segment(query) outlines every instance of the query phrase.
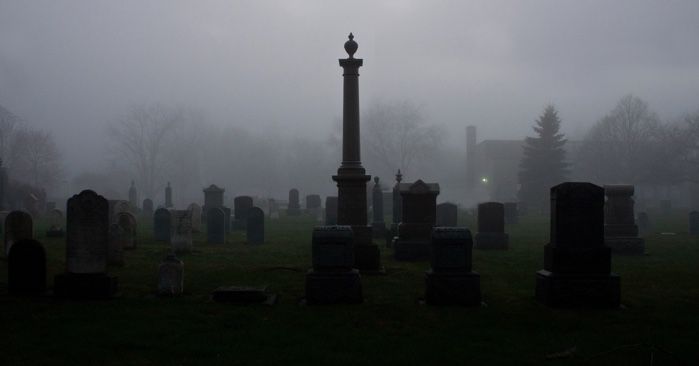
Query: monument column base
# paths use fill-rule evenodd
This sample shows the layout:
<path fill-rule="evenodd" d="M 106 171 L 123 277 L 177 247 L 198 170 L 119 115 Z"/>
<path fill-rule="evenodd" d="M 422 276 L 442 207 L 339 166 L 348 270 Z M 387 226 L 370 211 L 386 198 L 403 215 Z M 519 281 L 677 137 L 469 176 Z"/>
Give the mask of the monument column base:
<path fill-rule="evenodd" d="M 306 273 L 305 288 L 305 299 L 307 304 L 358 304 L 363 302 L 361 279 L 359 271 L 355 269 L 348 271 L 333 272 L 331 271 L 316 271 L 311 269 Z"/>
<path fill-rule="evenodd" d="M 614 254 L 625 255 L 643 255 L 645 251 L 644 239 L 635 237 L 609 237 L 605 239 L 605 245 L 611 248 L 611 252 Z"/>
<path fill-rule="evenodd" d="M 450 305 L 473 306 L 479 306 L 481 302 L 480 275 L 475 272 L 436 272 L 430 270 L 425 273 L 426 290 L 425 295 L 425 303 L 429 305 Z"/>
<path fill-rule="evenodd" d="M 477 249 L 488 249 L 503 250 L 508 249 L 509 245 L 509 238 L 508 234 L 504 233 L 488 232 L 479 232 L 475 235 L 474 242 L 474 247 Z"/>
<path fill-rule="evenodd" d="M 74 299 L 99 299 L 112 298 L 117 291 L 118 283 L 117 277 L 108 275 L 103 273 L 89 274 L 83 274 L 65 273 L 54 276 L 54 295 L 58 297 L 62 297 Z"/>
<path fill-rule="evenodd" d="M 620 304 L 620 277 L 616 274 L 558 274 L 545 270 L 541 270 L 536 273 L 536 300 L 550 307 L 564 308 L 577 307 L 617 308 Z"/>

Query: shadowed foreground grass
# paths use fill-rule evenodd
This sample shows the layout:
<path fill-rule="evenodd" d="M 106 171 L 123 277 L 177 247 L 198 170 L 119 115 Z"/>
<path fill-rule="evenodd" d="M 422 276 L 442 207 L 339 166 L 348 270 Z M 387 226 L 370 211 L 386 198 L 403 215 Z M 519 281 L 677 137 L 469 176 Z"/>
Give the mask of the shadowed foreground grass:
<path fill-rule="evenodd" d="M 304 273 L 310 265 L 310 238 L 314 220 L 305 217 L 267 221 L 267 245 L 248 247 L 242 232 L 229 236 L 227 246 L 207 246 L 204 234 L 195 234 L 195 252 L 181 257 L 185 264 L 185 295 L 175 299 L 154 297 L 157 267 L 167 250 L 163 243 L 153 242 L 150 223 L 141 221 L 139 248 L 125 253 L 126 266 L 109 270 L 119 277 L 120 295 L 114 300 L 76 302 L 45 298 L 18 298 L 6 296 L 7 262 L 0 261 L 0 365 L 187 365 L 191 364 L 260 365 L 278 364 L 331 365 L 381 365 L 404 364 L 457 365 L 498 364 L 565 365 L 649 365 L 652 356 L 655 364 L 699 365 L 699 239 L 687 236 L 685 215 L 656 223 L 656 232 L 675 231 L 677 235 L 650 234 L 646 244 L 649 255 L 641 257 L 613 257 L 613 269 L 622 277 L 622 310 L 552 310 L 536 303 L 533 297 L 535 271 L 543 267 L 543 247 L 548 237 L 548 220 L 543 218 L 523 219 L 519 225 L 510 226 L 511 249 L 507 251 L 474 251 L 474 269 L 482 275 L 484 308 L 430 307 L 416 303 L 424 290 L 424 273 L 428 262 L 404 263 L 394 261 L 381 243 L 386 276 L 362 276 L 365 304 L 350 306 L 298 306 L 304 291 Z M 275 306 L 238 306 L 214 303 L 208 298 L 211 291 L 220 285 L 265 285 L 280 296 Z M 35 230 L 47 249 L 50 287 L 55 274 L 64 271 L 64 241 L 43 238 L 44 225 Z M 473 229 L 473 218 L 462 217 L 461 223 Z"/>

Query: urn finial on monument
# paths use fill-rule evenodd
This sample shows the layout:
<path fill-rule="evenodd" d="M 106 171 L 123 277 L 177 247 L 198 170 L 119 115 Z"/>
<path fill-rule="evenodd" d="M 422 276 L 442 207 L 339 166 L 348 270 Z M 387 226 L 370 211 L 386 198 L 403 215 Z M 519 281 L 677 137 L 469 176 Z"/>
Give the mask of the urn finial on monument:
<path fill-rule="evenodd" d="M 345 42 L 344 47 L 345 50 L 348 54 L 350 59 L 354 58 L 353 56 L 356 52 L 358 48 L 358 45 L 356 41 L 354 41 L 354 37 L 352 33 L 351 32 L 348 36 L 349 40 Z"/>

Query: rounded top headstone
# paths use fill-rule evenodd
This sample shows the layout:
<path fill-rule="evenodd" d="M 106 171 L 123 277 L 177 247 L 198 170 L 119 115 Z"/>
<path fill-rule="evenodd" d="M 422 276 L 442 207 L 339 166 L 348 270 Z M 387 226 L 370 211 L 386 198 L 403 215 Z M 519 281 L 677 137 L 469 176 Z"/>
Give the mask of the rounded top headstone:
<path fill-rule="evenodd" d="M 358 44 L 354 41 L 354 37 L 352 33 L 351 32 L 348 36 L 349 40 L 345 42 L 344 47 L 345 51 L 349 54 L 349 58 L 354 58 L 353 56 L 356 52 L 358 48 Z"/>

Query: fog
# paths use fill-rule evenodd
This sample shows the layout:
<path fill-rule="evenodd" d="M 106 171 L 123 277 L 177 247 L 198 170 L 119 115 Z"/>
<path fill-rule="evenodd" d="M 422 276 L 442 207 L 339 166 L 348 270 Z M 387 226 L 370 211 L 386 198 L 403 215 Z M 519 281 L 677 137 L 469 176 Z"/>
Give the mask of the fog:
<path fill-rule="evenodd" d="M 570 139 L 582 139 L 593 124 L 613 108 L 621 97 L 630 93 L 643 99 L 662 120 L 673 120 L 699 109 L 699 43 L 699 1 L 686 1 L 381 1 L 332 2 L 328 1 L 41 1 L 1 0 L 0 5 L 0 104 L 33 126 L 51 132 L 63 156 L 64 183 L 83 173 L 107 171 L 113 162 L 107 126 L 127 114 L 134 105 L 161 103 L 197 111 L 202 123 L 261 136 L 272 135 L 280 140 L 309 139 L 322 145 L 339 137 L 342 108 L 342 72 L 337 59 L 347 57 L 342 47 L 349 32 L 354 32 L 364 66 L 360 69 L 360 97 L 362 110 L 378 101 L 408 101 L 416 105 L 427 124 L 440 126 L 444 133 L 443 143 L 450 153 L 442 167 L 447 173 L 413 171 L 409 178 L 455 178 L 464 155 L 465 125 L 477 125 L 480 139 L 519 139 L 532 134 L 531 126 L 547 104 L 555 105 L 560 114 L 562 131 Z M 340 163 L 339 150 L 328 149 L 338 155 L 324 157 L 324 168 L 308 177 L 328 176 L 322 183 L 285 178 L 259 192 L 284 197 L 282 188 L 301 184 L 302 193 L 329 193 L 335 186 L 329 178 Z M 202 176 L 190 186 L 192 193 L 213 182 L 225 186 L 236 180 L 236 174 Z M 281 144 L 269 144 L 268 149 L 282 156 Z M 231 190 L 241 194 L 254 189 L 245 185 Z M 73 193 L 69 184 L 57 192 Z M 457 192 L 459 184 L 454 182 L 450 191 Z M 382 179 L 393 178 L 381 171 Z"/>

